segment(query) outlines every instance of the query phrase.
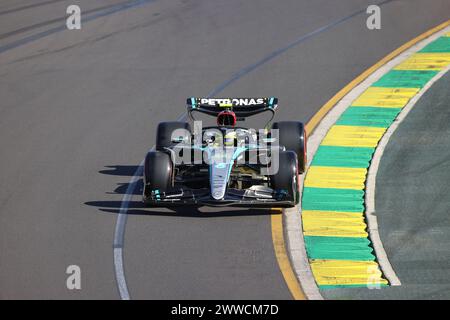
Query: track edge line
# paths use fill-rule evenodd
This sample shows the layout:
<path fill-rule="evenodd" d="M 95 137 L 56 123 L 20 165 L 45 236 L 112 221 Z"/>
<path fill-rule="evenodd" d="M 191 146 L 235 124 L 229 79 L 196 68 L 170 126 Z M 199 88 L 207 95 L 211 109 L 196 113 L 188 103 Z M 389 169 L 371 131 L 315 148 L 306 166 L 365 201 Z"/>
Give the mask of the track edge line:
<path fill-rule="evenodd" d="M 401 282 L 392 267 L 390 263 L 379 234 L 378 224 L 375 205 L 376 183 L 376 177 L 380 163 L 386 147 L 393 134 L 407 116 L 414 106 L 428 90 L 436 82 L 450 70 L 450 66 L 449 66 L 434 76 L 408 103 L 402 110 L 394 122 L 385 133 L 376 148 L 369 167 L 367 176 L 365 197 L 366 209 L 365 213 L 368 226 L 368 230 L 377 258 L 379 265 L 391 286 L 400 286 Z M 429 38 L 434 40 L 441 36 L 439 31 L 434 38 L 434 36 Z"/>
<path fill-rule="evenodd" d="M 308 161 L 307 168 L 301 178 L 301 191 L 303 191 L 303 182 L 310 165 L 313 157 L 325 135 L 331 127 L 354 99 L 382 76 L 385 72 L 378 74 L 380 70 L 388 68 L 390 70 L 401 59 L 415 51 L 410 50 L 415 46 L 424 46 L 433 40 L 434 37 L 444 33 L 444 29 L 450 26 L 450 20 L 448 20 L 412 39 L 393 51 L 376 63 L 350 82 L 321 107 L 317 113 L 310 119 L 306 125 L 306 130 L 309 134 L 308 141 Z M 303 229 L 301 219 L 301 205 L 297 206 L 299 215 L 296 219 L 289 219 L 286 213 L 284 213 L 286 223 L 284 226 L 288 244 L 287 250 L 290 260 L 298 280 L 305 293 L 307 299 L 316 300 L 322 300 L 323 298 L 313 276 L 307 255 L 304 240 Z M 388 278 L 389 282 L 393 284 L 397 278 L 399 284 L 400 281 L 394 272 L 385 252 L 377 229 L 373 232 L 374 238 L 372 238 L 372 229 L 377 223 L 372 219 L 372 227 L 369 223 L 369 219 L 368 210 L 364 210 L 368 224 L 369 236 L 374 244 L 375 255 L 384 275 Z M 325 123 L 326 118 L 333 120 Z M 306 260 L 308 267 L 303 267 Z M 389 278 L 393 278 L 394 282 L 391 282 Z M 295 244 L 294 236 L 298 242 Z M 296 235 L 297 231 L 302 234 Z M 295 251 L 296 246 L 300 247 Z"/>

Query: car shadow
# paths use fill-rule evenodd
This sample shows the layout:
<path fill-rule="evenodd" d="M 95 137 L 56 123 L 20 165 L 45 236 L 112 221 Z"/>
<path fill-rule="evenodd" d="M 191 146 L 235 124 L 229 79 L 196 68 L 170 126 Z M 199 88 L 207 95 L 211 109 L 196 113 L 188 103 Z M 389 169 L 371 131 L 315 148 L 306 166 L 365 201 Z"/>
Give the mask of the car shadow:
<path fill-rule="evenodd" d="M 100 170 L 99 173 L 108 175 L 121 176 L 130 176 L 130 177 L 134 175 L 139 167 L 138 165 L 110 165 L 104 167 L 108 169 Z"/>
<path fill-rule="evenodd" d="M 152 207 L 145 204 L 139 199 L 142 194 L 143 184 L 142 178 L 130 185 L 130 183 L 117 182 L 113 191 L 106 191 L 105 194 L 119 194 L 121 195 L 130 194 L 134 196 L 132 200 L 127 202 L 125 206 L 123 201 L 111 200 L 98 200 L 85 202 L 84 204 L 91 207 L 96 207 L 100 212 L 116 214 L 123 213 L 129 215 L 166 216 L 173 217 L 211 218 L 239 216 L 254 216 L 278 214 L 280 213 L 266 208 L 261 209 L 257 208 L 221 207 L 191 206 L 178 206 L 166 208 L 160 207 Z M 120 177 L 132 177 L 140 166 L 124 165 L 110 165 L 104 167 L 108 169 L 100 170 L 98 173 Z"/>

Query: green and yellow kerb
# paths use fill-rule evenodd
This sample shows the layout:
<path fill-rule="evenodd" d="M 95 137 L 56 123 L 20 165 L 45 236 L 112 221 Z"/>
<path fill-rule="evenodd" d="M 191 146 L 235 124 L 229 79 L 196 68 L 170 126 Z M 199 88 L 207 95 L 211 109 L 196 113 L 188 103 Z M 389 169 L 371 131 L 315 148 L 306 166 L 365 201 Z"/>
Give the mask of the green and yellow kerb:
<path fill-rule="evenodd" d="M 383 276 L 376 260 L 367 230 L 364 213 L 365 208 L 364 201 L 366 175 L 375 149 L 386 131 L 409 101 L 438 73 L 450 65 L 450 33 L 434 41 L 396 66 L 359 96 L 330 129 L 318 148 L 305 178 L 302 203 L 302 220 L 306 249 L 315 279 L 320 289 L 344 287 L 387 286 L 388 282 Z"/>

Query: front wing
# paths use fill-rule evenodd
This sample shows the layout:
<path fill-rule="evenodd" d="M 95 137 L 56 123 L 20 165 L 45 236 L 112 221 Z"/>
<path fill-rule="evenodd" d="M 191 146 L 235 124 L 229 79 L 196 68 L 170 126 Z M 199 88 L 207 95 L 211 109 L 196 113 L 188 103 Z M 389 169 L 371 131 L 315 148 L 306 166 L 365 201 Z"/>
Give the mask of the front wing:
<path fill-rule="evenodd" d="M 255 186 L 246 190 L 238 189 L 228 188 L 224 198 L 219 201 L 211 197 L 210 188 L 194 189 L 189 189 L 177 188 L 162 192 L 158 190 L 153 190 L 149 196 L 144 195 L 143 198 L 144 203 L 154 206 L 165 207 L 175 206 L 179 205 L 212 206 L 259 207 L 263 208 L 274 207 L 291 207 L 295 206 L 295 202 L 289 198 L 287 191 L 283 190 L 273 190 L 269 188 Z"/>

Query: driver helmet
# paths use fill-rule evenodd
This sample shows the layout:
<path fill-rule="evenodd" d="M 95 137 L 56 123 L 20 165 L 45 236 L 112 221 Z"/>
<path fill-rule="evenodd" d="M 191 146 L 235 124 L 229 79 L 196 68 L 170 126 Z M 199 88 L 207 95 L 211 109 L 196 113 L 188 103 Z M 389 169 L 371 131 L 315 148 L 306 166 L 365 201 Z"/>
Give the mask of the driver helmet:
<path fill-rule="evenodd" d="M 217 117 L 217 122 L 218 126 L 230 126 L 234 127 L 236 123 L 236 116 L 234 112 L 229 110 L 225 110 L 220 112 Z"/>

